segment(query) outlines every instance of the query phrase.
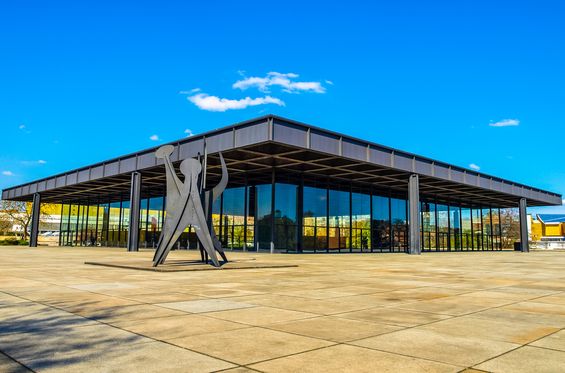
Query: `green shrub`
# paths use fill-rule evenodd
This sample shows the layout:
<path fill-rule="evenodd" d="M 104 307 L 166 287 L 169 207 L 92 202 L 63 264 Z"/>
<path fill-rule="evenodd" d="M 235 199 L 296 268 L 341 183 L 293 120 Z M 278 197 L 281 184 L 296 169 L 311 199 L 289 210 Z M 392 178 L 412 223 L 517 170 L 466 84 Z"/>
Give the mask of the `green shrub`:
<path fill-rule="evenodd" d="M 22 246 L 29 245 L 29 243 L 27 240 L 23 240 L 15 238 L 11 239 L 8 239 L 0 240 L 0 246 L 18 246 L 16 245 Z"/>

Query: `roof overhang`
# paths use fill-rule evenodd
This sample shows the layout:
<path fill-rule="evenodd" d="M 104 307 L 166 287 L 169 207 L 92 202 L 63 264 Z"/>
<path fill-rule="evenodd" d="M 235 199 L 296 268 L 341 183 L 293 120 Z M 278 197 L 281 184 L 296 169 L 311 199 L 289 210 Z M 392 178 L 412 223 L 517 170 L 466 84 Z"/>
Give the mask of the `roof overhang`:
<path fill-rule="evenodd" d="M 219 174 L 218 152 L 222 152 L 228 166 L 231 184 L 243 183 L 251 175 L 256 179 L 265 178 L 265 182 L 270 182 L 272 168 L 276 168 L 278 174 L 286 174 L 290 177 L 302 176 L 306 181 L 330 179 L 334 182 L 353 183 L 361 187 L 386 189 L 406 193 L 409 174 L 418 174 L 422 198 L 433 198 L 439 200 L 459 201 L 464 205 L 475 205 L 505 207 L 516 207 L 521 198 L 526 198 L 529 206 L 558 205 L 562 203 L 561 195 L 412 154 L 282 118 L 270 115 L 170 143 L 176 147 L 171 159 L 176 165 L 183 159 L 204 154 L 204 143 L 209 156 L 208 185 L 212 185 Z M 164 165 L 154 155 L 155 147 L 146 150 L 4 190 L 1 195 L 3 199 L 30 201 L 34 193 L 41 193 L 43 202 L 55 202 L 94 199 L 103 196 L 117 196 L 129 193 L 131 172 L 138 171 L 142 173 L 145 196 L 161 194 L 165 180 Z"/>

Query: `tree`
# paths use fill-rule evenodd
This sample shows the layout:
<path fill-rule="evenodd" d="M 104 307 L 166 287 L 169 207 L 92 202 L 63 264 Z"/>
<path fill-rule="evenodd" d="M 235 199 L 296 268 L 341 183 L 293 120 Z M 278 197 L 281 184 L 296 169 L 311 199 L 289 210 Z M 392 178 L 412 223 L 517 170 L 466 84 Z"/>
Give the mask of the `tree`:
<path fill-rule="evenodd" d="M 502 247 L 505 249 L 512 249 L 514 246 L 514 242 L 520 241 L 520 228 L 519 213 L 517 209 L 513 208 L 506 208 L 500 210 L 500 218 Z"/>
<path fill-rule="evenodd" d="M 32 214 L 32 202 L 26 202 L 18 201 L 0 200 L 0 210 L 8 219 L 10 225 L 19 224 L 22 228 L 22 239 L 27 240 L 28 236 L 28 229 L 31 222 Z M 40 217 L 45 218 L 49 215 L 45 212 L 52 206 L 49 204 L 41 204 Z"/>
<path fill-rule="evenodd" d="M 25 241 L 28 237 L 28 232 L 27 232 L 31 219 L 32 211 L 30 202 L 13 201 L 3 200 L 1 202 L 1 208 L 0 208 L 3 212 L 13 224 L 18 224 L 22 227 L 23 231 L 23 238 Z"/>

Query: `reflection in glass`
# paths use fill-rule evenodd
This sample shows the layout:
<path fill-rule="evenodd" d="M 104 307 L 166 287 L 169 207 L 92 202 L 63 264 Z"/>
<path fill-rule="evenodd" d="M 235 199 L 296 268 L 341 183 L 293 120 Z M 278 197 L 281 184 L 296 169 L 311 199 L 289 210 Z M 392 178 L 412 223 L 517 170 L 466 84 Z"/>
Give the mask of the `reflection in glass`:
<path fill-rule="evenodd" d="M 393 252 L 402 252 L 406 250 L 408 245 L 407 222 L 407 201 L 403 199 L 391 198 L 391 216 L 392 238 L 392 243 L 391 247 Z"/>
<path fill-rule="evenodd" d="M 460 208 L 457 206 L 449 206 L 449 214 L 450 224 L 449 222 L 450 230 L 450 250 L 461 250 L 461 223 Z"/>
<path fill-rule="evenodd" d="M 421 206 L 422 222 L 422 244 L 423 250 L 436 250 L 436 207 L 435 203 L 423 202 Z"/>
<path fill-rule="evenodd" d="M 371 244 L 370 223 L 371 225 L 371 203 L 370 196 L 366 194 L 352 193 L 351 197 L 352 203 L 352 237 L 351 237 L 353 249 L 359 249 L 362 251 L 369 251 Z"/>
<path fill-rule="evenodd" d="M 270 250 L 271 238 L 271 229 L 272 217 L 271 212 L 272 184 L 263 184 L 255 186 L 256 208 L 256 226 L 258 250 Z"/>
<path fill-rule="evenodd" d="M 350 193 L 346 191 L 330 190 L 329 193 L 329 249 L 348 249 L 350 246 Z"/>
<path fill-rule="evenodd" d="M 372 222 L 373 238 L 372 245 L 373 251 L 390 251 L 391 242 L 390 237 L 390 199 L 387 197 L 376 195 L 372 195 Z"/>
<path fill-rule="evenodd" d="M 473 250 L 472 234 L 471 215 L 471 210 L 468 208 L 461 208 L 461 219 L 462 241 L 462 248 L 466 250 Z"/>
<path fill-rule="evenodd" d="M 297 197 L 298 185 L 275 183 L 275 249 L 297 250 Z"/>
<path fill-rule="evenodd" d="M 321 249 L 325 250 L 327 246 L 327 190 L 325 189 L 312 187 L 304 187 L 303 194 L 303 250 L 312 250 Z"/>
<path fill-rule="evenodd" d="M 474 250 L 483 250 L 483 235 L 482 218 L 481 209 L 472 208 L 472 220 L 473 240 L 473 244 Z"/>
<path fill-rule="evenodd" d="M 222 207 L 222 218 L 220 239 L 223 247 L 230 249 L 242 249 L 244 245 L 245 231 L 245 208 L 244 204 L 245 200 L 245 187 L 239 187 L 237 188 L 226 189 L 223 194 Z"/>
<path fill-rule="evenodd" d="M 438 233 L 437 242 L 438 250 L 444 251 L 449 249 L 449 244 L 448 240 L 449 236 L 449 214 L 447 205 L 437 204 L 437 227 Z"/>

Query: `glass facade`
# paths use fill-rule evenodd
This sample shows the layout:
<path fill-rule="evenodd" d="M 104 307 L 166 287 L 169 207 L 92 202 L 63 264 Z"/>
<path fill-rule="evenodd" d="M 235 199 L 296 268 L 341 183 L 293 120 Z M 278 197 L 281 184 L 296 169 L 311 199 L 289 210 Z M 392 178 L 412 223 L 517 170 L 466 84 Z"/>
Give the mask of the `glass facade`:
<path fill-rule="evenodd" d="M 366 190 L 348 185 L 298 180 L 275 178 L 275 183 L 240 185 L 228 188 L 212 207 L 212 223 L 222 245 L 229 250 L 296 252 L 407 252 L 409 242 L 407 200 L 402 195 L 380 190 Z M 502 215 L 498 208 L 465 206 L 422 198 L 420 209 L 422 251 L 499 250 L 509 247 L 511 240 L 504 237 L 515 231 L 507 212 Z M 110 200 L 81 201 L 62 204 L 60 244 L 70 246 L 105 246 L 126 247 L 130 217 L 129 195 Z M 158 195 L 141 199 L 140 211 L 140 247 L 154 248 L 158 242 L 164 220 L 165 198 Z M 188 227 L 179 240 L 177 248 L 194 249 L 198 246 L 194 228 Z"/>
<path fill-rule="evenodd" d="M 448 204 L 438 204 L 431 202 L 421 202 L 421 221 L 422 251 L 470 251 L 493 250 L 501 250 L 503 240 L 500 219 L 500 210 L 496 208 L 471 208 Z"/>

